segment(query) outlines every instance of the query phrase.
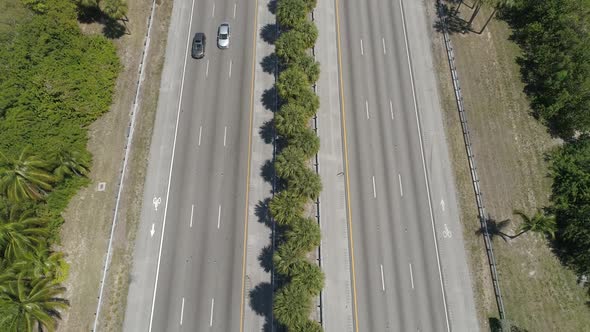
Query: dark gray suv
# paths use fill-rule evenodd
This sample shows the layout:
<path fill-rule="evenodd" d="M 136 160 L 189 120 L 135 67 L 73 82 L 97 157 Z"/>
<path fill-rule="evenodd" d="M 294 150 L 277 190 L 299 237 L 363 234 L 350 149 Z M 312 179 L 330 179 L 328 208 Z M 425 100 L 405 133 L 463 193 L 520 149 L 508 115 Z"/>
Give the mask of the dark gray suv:
<path fill-rule="evenodd" d="M 200 32 L 196 33 L 193 39 L 192 48 L 191 54 L 193 58 L 198 59 L 205 57 L 205 53 L 206 37 L 204 33 Z"/>

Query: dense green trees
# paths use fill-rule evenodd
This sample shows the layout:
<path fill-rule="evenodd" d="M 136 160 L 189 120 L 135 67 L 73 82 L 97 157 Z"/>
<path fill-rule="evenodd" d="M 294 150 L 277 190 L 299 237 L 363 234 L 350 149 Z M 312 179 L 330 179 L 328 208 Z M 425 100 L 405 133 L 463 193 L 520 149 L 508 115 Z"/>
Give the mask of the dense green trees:
<path fill-rule="evenodd" d="M 523 78 L 535 113 L 544 121 L 550 125 L 554 132 L 565 138 L 571 137 L 577 132 L 587 132 L 590 128 L 590 115 L 587 111 L 590 107 L 590 40 L 590 22 L 587 18 L 590 10 L 590 4 L 584 0 L 546 0 L 542 1 L 526 0 L 519 0 L 505 14 L 510 21 L 514 29 L 513 37 L 521 46 L 523 53 L 519 60 L 521 65 Z"/>
<path fill-rule="evenodd" d="M 558 149 L 551 157 L 551 174 L 554 180 L 552 200 L 553 204 L 553 211 L 556 217 L 558 229 L 556 236 L 563 260 L 580 274 L 590 274 L 590 136 L 582 135 L 581 137 Z"/>
<path fill-rule="evenodd" d="M 88 126 L 109 109 L 115 82 L 120 66 L 114 45 L 103 36 L 81 34 L 77 21 L 78 11 L 77 3 L 67 0 L 22 0 L 36 14 L 17 25 L 14 30 L 0 37 L 0 331 L 54 331 L 61 313 L 69 304 L 62 296 L 64 289 L 60 284 L 67 277 L 68 267 L 62 253 L 52 250 L 55 241 L 59 239 L 59 227 L 63 222 L 61 213 L 69 200 L 86 180 L 92 158 L 86 149 Z"/>
<path fill-rule="evenodd" d="M 311 167 L 311 159 L 319 151 L 319 139 L 314 130 L 310 128 L 311 121 L 319 107 L 319 100 L 312 87 L 319 77 L 319 65 L 308 53 L 315 43 L 318 33 L 316 26 L 308 20 L 309 14 L 316 4 L 316 0 L 282 0 L 278 2 L 277 19 L 283 31 L 277 40 L 275 46 L 281 69 L 276 86 L 281 105 L 275 117 L 276 132 L 286 143 L 275 159 L 275 169 L 280 179 L 281 192 L 274 196 L 270 203 L 271 214 L 281 230 L 277 249 L 273 256 L 274 269 L 280 275 L 283 282 L 275 296 L 273 309 L 276 320 L 289 331 L 301 331 L 310 332 L 322 330 L 320 324 L 310 318 L 314 302 L 323 287 L 324 281 L 323 273 L 316 263 L 309 260 L 308 253 L 318 247 L 321 240 L 320 228 L 316 220 L 303 216 L 311 201 L 317 199 L 322 188 L 320 177 Z"/>

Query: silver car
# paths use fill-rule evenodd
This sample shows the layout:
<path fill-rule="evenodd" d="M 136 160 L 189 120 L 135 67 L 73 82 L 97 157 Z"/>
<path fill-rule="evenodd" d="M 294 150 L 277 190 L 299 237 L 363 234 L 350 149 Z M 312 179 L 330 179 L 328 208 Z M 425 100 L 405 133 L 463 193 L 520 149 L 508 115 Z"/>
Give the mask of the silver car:
<path fill-rule="evenodd" d="M 218 30 L 217 39 L 217 43 L 219 48 L 225 49 L 229 47 L 230 35 L 230 27 L 229 23 L 223 23 L 219 26 Z"/>

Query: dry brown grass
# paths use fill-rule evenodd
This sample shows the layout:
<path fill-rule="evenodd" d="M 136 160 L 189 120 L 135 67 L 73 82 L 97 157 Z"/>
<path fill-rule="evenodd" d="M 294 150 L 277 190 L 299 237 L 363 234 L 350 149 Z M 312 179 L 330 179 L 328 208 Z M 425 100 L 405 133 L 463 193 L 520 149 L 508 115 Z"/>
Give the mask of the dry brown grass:
<path fill-rule="evenodd" d="M 517 229 L 519 222 L 511 213 L 516 208 L 531 212 L 548 204 L 551 181 L 547 176 L 547 166 L 543 155 L 560 142 L 551 138 L 544 127 L 530 115 L 530 110 L 515 60 L 519 53 L 518 46 L 508 40 L 511 31 L 504 22 L 493 20 L 483 34 L 456 34 L 452 36 L 459 76 L 469 123 L 485 206 L 491 218 L 497 221 L 511 220 L 506 232 L 511 233 Z M 507 317 L 521 327 L 533 331 L 587 331 L 590 324 L 590 314 L 585 290 L 577 286 L 575 275 L 560 264 L 544 238 L 534 234 L 526 234 L 517 239 L 506 242 L 499 238 L 493 239 Z M 491 285 L 489 270 L 481 236 L 475 234 L 478 228 L 477 213 L 448 65 L 441 34 L 434 34 L 434 50 L 445 115 L 445 123 L 462 210 L 464 233 L 481 325 L 488 326 L 488 317 L 497 317 L 497 309 Z M 470 13 L 467 8 L 461 10 L 467 18 Z M 480 16 L 482 24 L 487 12 Z M 432 22 L 436 21 L 431 12 Z"/>
<path fill-rule="evenodd" d="M 124 69 L 118 80 L 113 105 L 110 112 L 94 123 L 90 130 L 88 148 L 95 157 L 91 176 L 92 184 L 78 193 L 70 203 L 64 215 L 66 222 L 62 228 L 62 249 L 67 255 L 67 260 L 71 265 L 70 276 L 65 284 L 68 290 L 66 296 L 71 301 L 71 307 L 64 315 L 59 327 L 59 331 L 91 331 L 97 304 L 97 299 L 113 214 L 118 181 L 124 153 L 127 129 L 138 76 L 137 70 L 143 48 L 144 37 L 147 29 L 146 22 L 149 13 L 151 0 L 128 0 L 129 20 L 127 24 L 131 33 L 115 40 Z M 128 167 L 134 171 L 127 174 L 113 246 L 112 257 L 101 312 L 101 331 L 121 331 L 128 287 L 129 271 L 136 229 L 139 218 L 145 171 L 147 166 L 147 158 L 157 103 L 161 72 L 163 65 L 168 25 L 172 7 L 172 1 L 157 1 L 149 52 L 147 63 L 141 103 L 137 119 L 133 147 Z M 99 33 L 102 28 L 98 23 L 81 26 L 86 33 Z M 107 182 L 105 192 L 96 192 L 98 182 Z"/>

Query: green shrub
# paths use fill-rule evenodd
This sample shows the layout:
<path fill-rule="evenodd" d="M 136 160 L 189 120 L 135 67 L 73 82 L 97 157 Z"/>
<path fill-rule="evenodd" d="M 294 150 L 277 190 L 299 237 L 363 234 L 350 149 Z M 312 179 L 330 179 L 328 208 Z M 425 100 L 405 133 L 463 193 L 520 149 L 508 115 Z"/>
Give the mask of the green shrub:
<path fill-rule="evenodd" d="M 274 196 L 269 203 L 269 208 L 272 216 L 277 223 L 281 225 L 290 225 L 299 216 L 303 213 L 305 201 L 303 197 L 296 194 L 290 191 L 286 190 Z"/>
<path fill-rule="evenodd" d="M 296 67 L 290 67 L 279 74 L 279 76 L 276 85 L 278 94 L 281 99 L 286 102 L 297 99 L 301 95 L 306 91 L 311 90 L 310 86 L 305 73 Z"/>
<path fill-rule="evenodd" d="M 277 2 L 277 7 L 276 14 L 277 20 L 282 29 L 287 29 L 296 28 L 304 24 L 307 20 L 307 11 L 308 5 L 307 0 L 281 0 Z"/>
<path fill-rule="evenodd" d="M 300 149 L 293 146 L 289 146 L 284 149 L 277 155 L 275 163 L 275 169 L 279 177 L 287 180 L 292 178 L 296 176 L 300 173 L 306 168 L 305 161 L 305 156 L 304 152 Z"/>
<path fill-rule="evenodd" d="M 300 96 L 296 99 L 290 100 L 289 103 L 301 106 L 305 110 L 306 116 L 311 119 L 317 112 L 320 106 L 319 102 L 319 98 L 315 92 L 311 89 L 307 89 L 300 92 Z"/>
<path fill-rule="evenodd" d="M 316 41 L 318 37 L 318 30 L 315 24 L 311 22 L 307 21 L 305 21 L 302 25 L 297 28 L 297 32 L 301 33 L 303 39 L 304 49 L 310 49 L 314 46 Z"/>
<path fill-rule="evenodd" d="M 291 66 L 295 66 L 299 68 L 307 75 L 308 81 L 312 84 L 316 83 L 319 79 L 320 71 L 319 63 L 311 56 L 307 54 L 303 56 L 295 59 Z"/>
<path fill-rule="evenodd" d="M 306 41 L 309 39 L 300 31 L 294 29 L 280 34 L 275 43 L 275 52 L 281 61 L 282 65 L 288 65 L 294 62 L 301 57 L 305 56 L 305 52 L 307 48 L 308 49 Z"/>
<path fill-rule="evenodd" d="M 293 244 L 294 247 L 299 248 L 305 252 L 308 252 L 319 246 L 321 241 L 321 235 L 319 226 L 316 220 L 309 218 L 299 217 L 296 222 L 294 222 L 290 229 L 286 231 L 285 236 L 288 242 Z"/>
<path fill-rule="evenodd" d="M 308 129 L 296 134 L 289 140 L 289 144 L 302 149 L 305 155 L 308 159 L 315 156 L 319 150 L 320 143 L 319 138 L 316 134 L 314 130 L 308 128 Z"/>
<path fill-rule="evenodd" d="M 297 104 L 288 102 L 288 103 L 283 104 L 279 112 L 275 116 L 275 127 L 279 136 L 287 138 L 291 137 L 307 128 L 310 120 L 306 111 L 302 106 Z"/>
<path fill-rule="evenodd" d="M 289 331 L 299 331 L 298 327 L 304 326 L 307 320 L 312 307 L 311 299 L 307 292 L 297 284 L 293 283 L 289 283 L 280 289 L 275 296 L 273 306 L 273 312 L 275 317 L 279 323 L 287 327 Z"/>
<path fill-rule="evenodd" d="M 292 278 L 290 282 L 297 284 L 301 284 L 310 297 L 314 297 L 320 294 L 321 291 L 324 286 L 325 277 L 319 266 L 316 264 L 311 263 L 307 261 L 303 261 L 306 263 L 298 266 L 299 269 Z"/>
<path fill-rule="evenodd" d="M 315 171 L 311 169 L 306 167 L 302 171 L 292 178 L 288 179 L 288 188 L 292 191 L 297 194 L 305 197 L 312 200 L 316 200 L 318 198 L 322 188 L 321 180 L 319 176 Z"/>

